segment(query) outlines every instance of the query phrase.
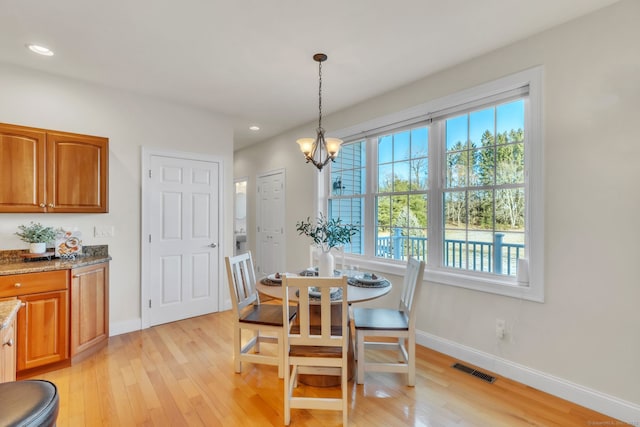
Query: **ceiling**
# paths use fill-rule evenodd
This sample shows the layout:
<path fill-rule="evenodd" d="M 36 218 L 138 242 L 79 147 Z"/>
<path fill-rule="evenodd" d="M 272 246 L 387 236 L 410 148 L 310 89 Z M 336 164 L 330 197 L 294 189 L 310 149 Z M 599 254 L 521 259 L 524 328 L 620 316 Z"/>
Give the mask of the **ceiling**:
<path fill-rule="evenodd" d="M 323 114 L 334 112 L 411 82 L 430 74 L 613 3 L 618 0 L 328 0 L 321 2 L 302 0 L 55 0 L 0 0 L 0 61 L 203 108 L 227 116 L 234 125 L 234 144 L 236 149 L 258 142 L 300 125 L 317 119 L 318 68 L 312 57 L 315 52 L 325 52 L 329 58 L 323 65 Z M 56 54 L 51 57 L 36 56 L 25 48 L 26 43 L 37 43 L 51 48 Z M 257 133 L 247 129 L 254 123 L 262 128 Z"/>

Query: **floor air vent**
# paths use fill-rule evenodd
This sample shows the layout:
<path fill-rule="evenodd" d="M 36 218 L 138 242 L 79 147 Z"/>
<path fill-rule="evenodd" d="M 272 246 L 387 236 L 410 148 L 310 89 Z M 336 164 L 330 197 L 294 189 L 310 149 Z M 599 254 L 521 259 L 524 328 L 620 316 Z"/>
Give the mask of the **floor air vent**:
<path fill-rule="evenodd" d="M 468 366 L 464 365 L 460 363 L 455 363 L 452 367 L 456 369 L 471 375 L 481 379 L 489 383 L 495 382 L 496 378 L 483 372 L 474 369 Z"/>

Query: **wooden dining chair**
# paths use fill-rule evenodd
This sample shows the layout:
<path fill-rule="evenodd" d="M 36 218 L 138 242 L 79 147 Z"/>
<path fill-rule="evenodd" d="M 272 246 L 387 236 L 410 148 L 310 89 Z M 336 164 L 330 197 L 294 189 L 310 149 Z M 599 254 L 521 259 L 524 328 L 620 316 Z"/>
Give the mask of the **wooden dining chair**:
<path fill-rule="evenodd" d="M 407 373 L 409 386 L 415 386 L 415 320 L 416 314 L 415 305 L 422 282 L 424 267 L 424 261 L 419 261 L 414 258 L 409 258 L 404 279 L 400 302 L 398 309 L 380 308 L 353 308 L 353 319 L 356 335 L 357 383 L 363 385 L 366 371 Z M 380 350 L 398 350 L 398 362 L 378 362 L 367 360 L 365 350 L 373 351 Z M 378 337 L 394 338 L 395 342 L 376 341 L 366 340 L 371 337 Z"/>
<path fill-rule="evenodd" d="M 284 331 L 283 324 L 290 325 L 296 314 L 296 308 L 292 306 L 284 318 L 282 305 L 272 304 L 261 304 L 256 287 L 256 278 L 252 260 L 251 251 L 232 257 L 225 257 L 229 288 L 234 311 L 234 364 L 236 373 L 240 373 L 242 362 L 258 363 L 278 366 L 278 377 L 283 378 L 283 337 Z M 260 349 L 261 343 L 275 344 L 277 349 L 276 355 L 270 354 L 261 354 Z M 252 331 L 252 336 L 243 346 L 242 341 L 242 330 Z"/>
<path fill-rule="evenodd" d="M 284 336 L 284 424 L 289 426 L 291 419 L 291 409 L 317 409 L 343 411 L 343 425 L 347 426 L 348 414 L 348 349 L 349 337 L 348 332 L 347 277 L 336 278 L 296 277 L 284 277 L 283 282 L 283 319 L 287 319 L 291 308 L 291 301 L 299 300 L 297 321 Z M 298 375 L 331 375 L 340 377 L 341 393 L 340 397 L 325 397 L 301 396 L 293 391 L 297 388 Z M 333 305 L 334 317 L 332 322 L 332 295 L 336 292 L 342 293 L 340 302 Z"/>

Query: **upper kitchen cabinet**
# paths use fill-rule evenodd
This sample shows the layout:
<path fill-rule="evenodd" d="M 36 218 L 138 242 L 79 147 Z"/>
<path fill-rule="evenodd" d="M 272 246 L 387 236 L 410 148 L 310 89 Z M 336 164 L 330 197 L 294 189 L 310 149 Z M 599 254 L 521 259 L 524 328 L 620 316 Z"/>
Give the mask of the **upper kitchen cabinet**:
<path fill-rule="evenodd" d="M 48 132 L 46 149 L 47 177 L 46 192 L 47 196 L 46 207 L 48 212 L 68 212 L 99 213 L 108 212 L 108 139 L 99 137 L 57 132 Z"/>
<path fill-rule="evenodd" d="M 46 134 L 43 130 L 39 130 L 9 125 L 0 124 L 0 212 L 45 212 L 45 160 Z"/>
<path fill-rule="evenodd" d="M 99 137 L 12 125 L 0 124 L 0 212 L 49 212 L 102 213 L 108 212 L 108 139 Z"/>

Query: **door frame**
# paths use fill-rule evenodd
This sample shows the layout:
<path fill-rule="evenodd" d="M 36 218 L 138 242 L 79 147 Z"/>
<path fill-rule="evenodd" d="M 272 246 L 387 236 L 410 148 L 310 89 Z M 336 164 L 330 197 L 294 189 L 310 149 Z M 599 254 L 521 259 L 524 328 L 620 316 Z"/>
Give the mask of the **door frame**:
<path fill-rule="evenodd" d="M 141 294 L 140 306 L 141 314 L 141 328 L 145 329 L 150 326 L 148 302 L 151 294 L 151 285 L 149 281 L 149 271 L 150 253 L 148 243 L 149 229 L 150 225 L 149 216 L 151 209 L 151 195 L 148 188 L 150 184 L 148 180 L 152 156 L 174 157 L 178 159 L 213 162 L 218 163 L 219 167 L 218 186 L 218 245 L 219 249 L 218 270 L 218 306 L 216 311 L 221 311 L 225 309 L 224 274 L 225 269 L 224 262 L 224 247 L 226 249 L 224 227 L 225 221 L 223 205 L 226 199 L 224 189 L 224 162 L 222 157 L 199 153 L 151 148 L 143 146 L 141 152 L 141 224 L 140 228 L 141 268 Z"/>

